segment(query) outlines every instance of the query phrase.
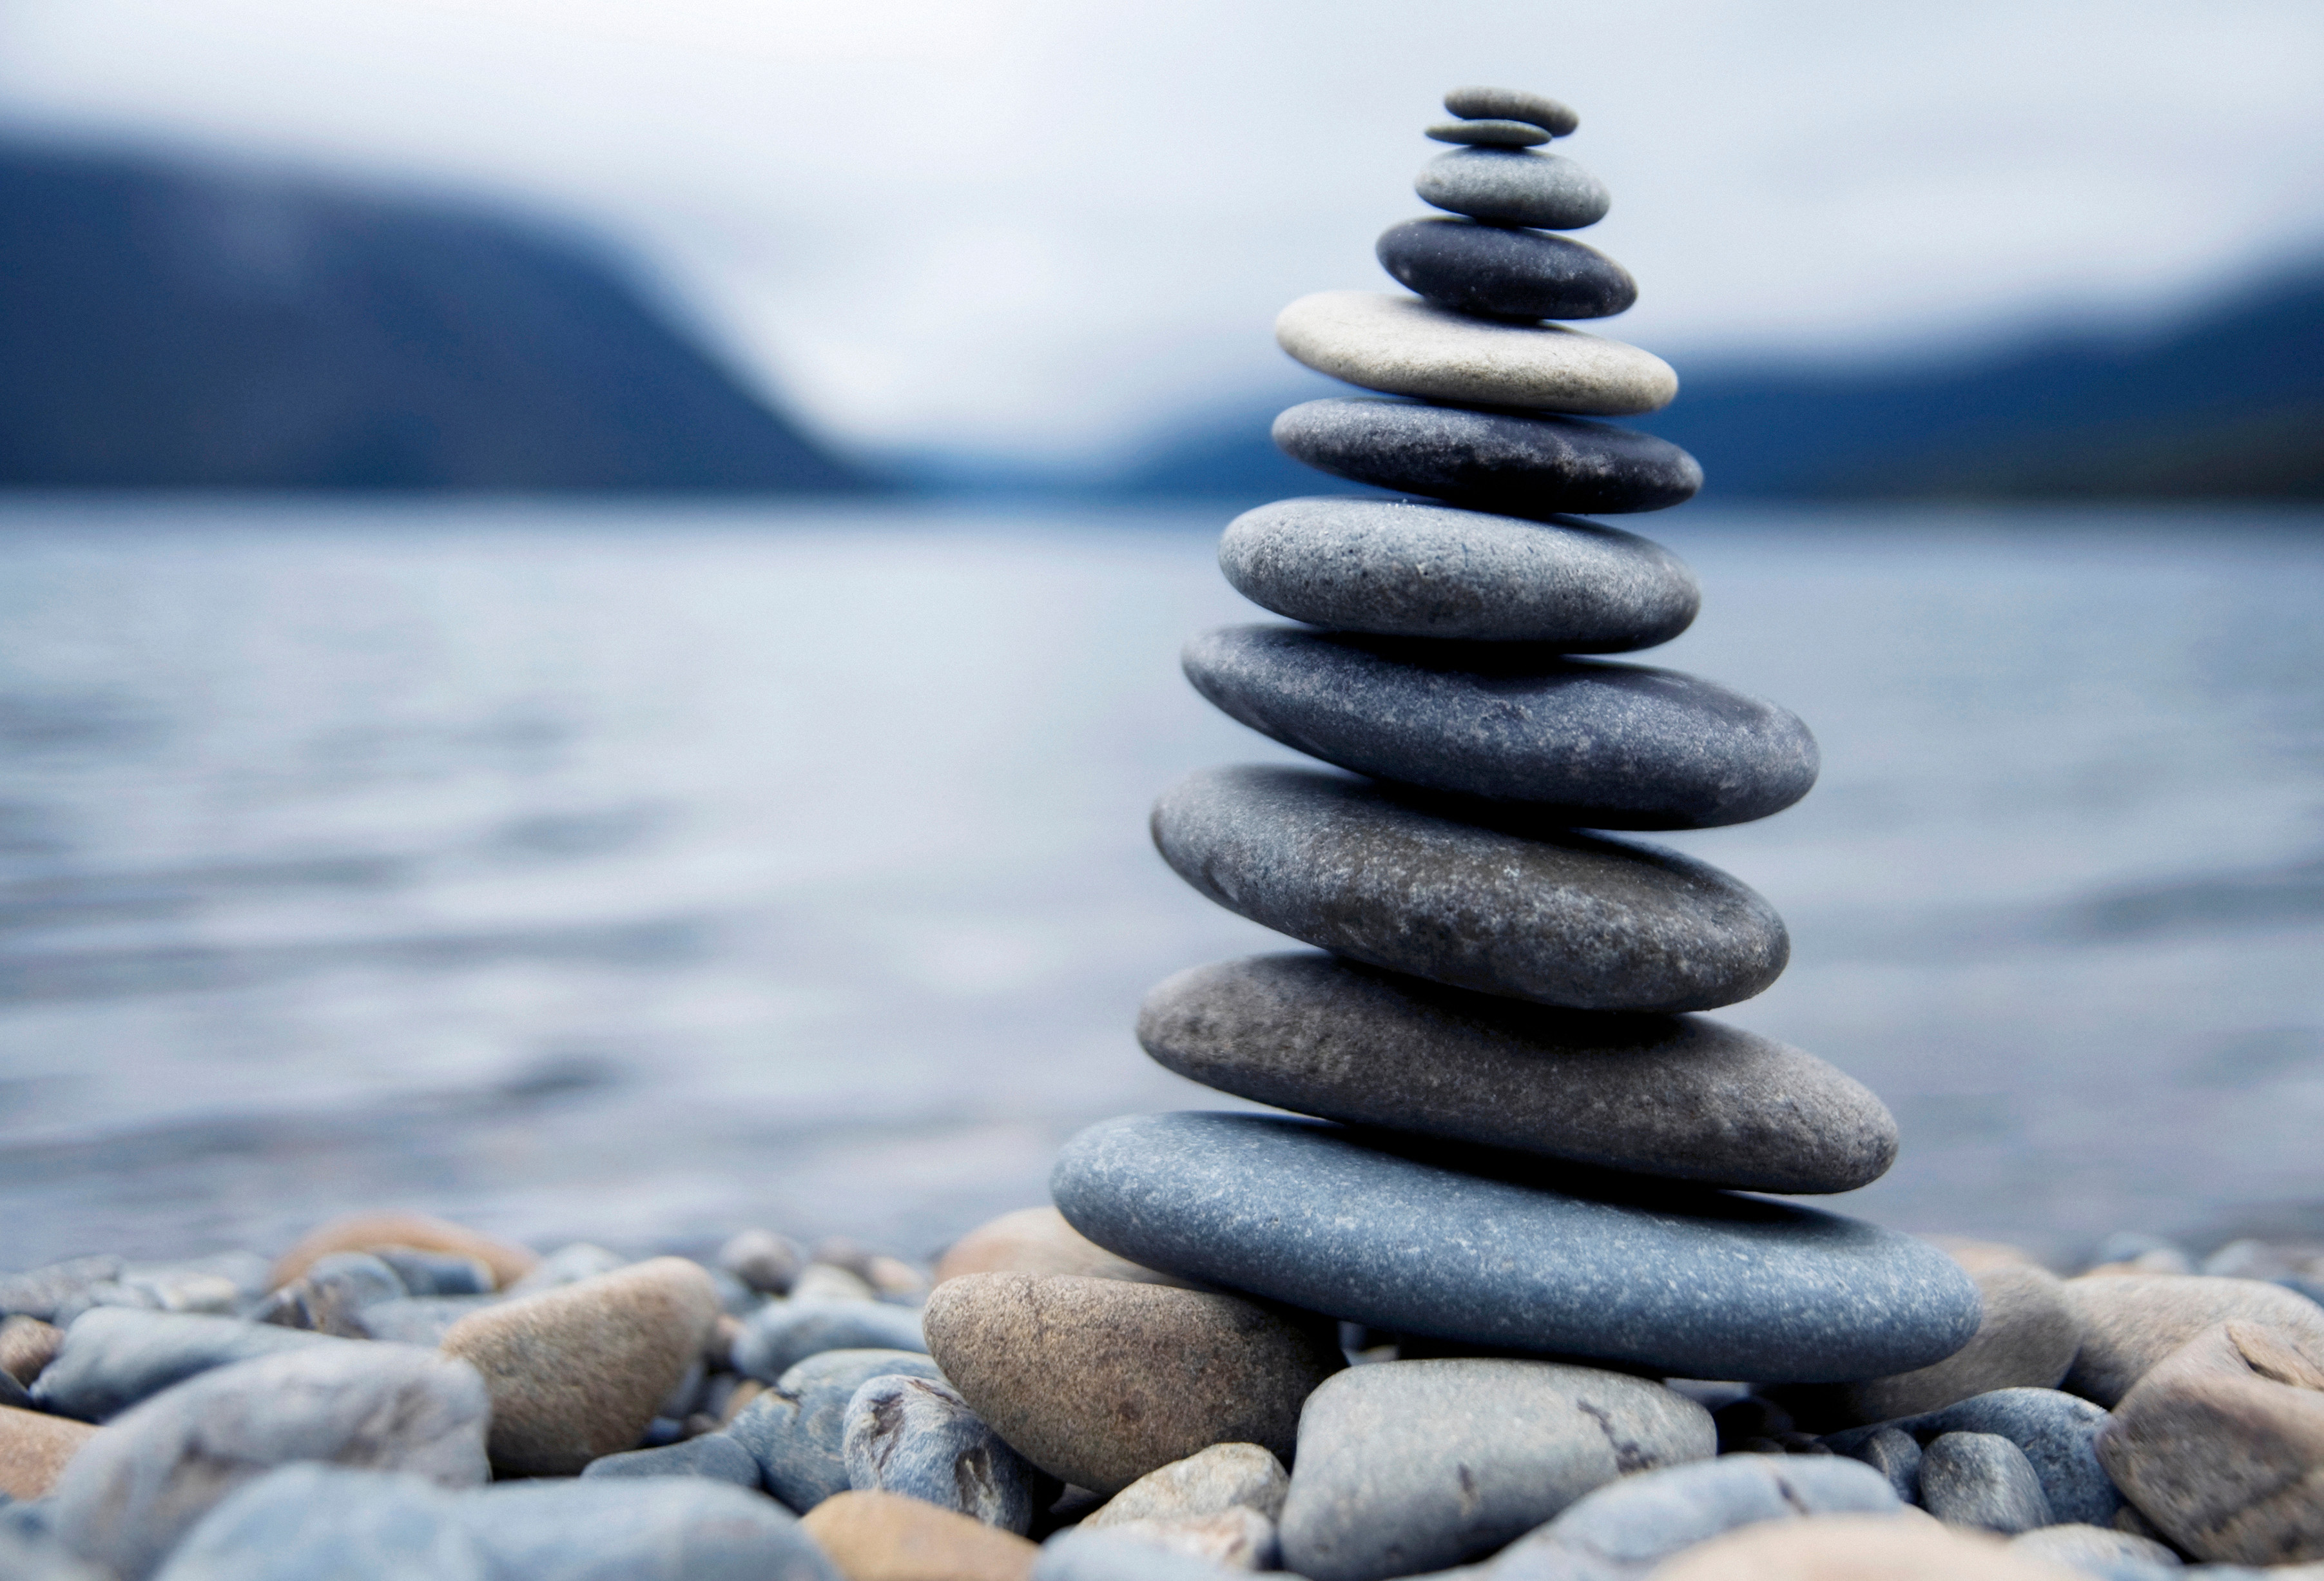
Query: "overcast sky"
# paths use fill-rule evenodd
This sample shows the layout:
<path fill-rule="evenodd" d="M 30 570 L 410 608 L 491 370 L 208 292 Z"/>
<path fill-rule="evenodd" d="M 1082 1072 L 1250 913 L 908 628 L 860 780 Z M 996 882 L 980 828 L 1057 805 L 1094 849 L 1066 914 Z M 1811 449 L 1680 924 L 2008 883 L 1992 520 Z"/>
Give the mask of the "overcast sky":
<path fill-rule="evenodd" d="M 581 217 L 641 252 L 752 376 L 844 443 L 1065 455 L 1106 447 L 1209 396 L 1284 380 L 1268 325 L 1281 303 L 1314 289 L 1391 286 L 1370 255 L 1378 231 L 1424 209 L 1409 190 L 1443 90 L 1471 81 L 1533 88 L 1575 105 L 1582 130 L 1560 144 L 1611 186 L 1614 212 L 1585 236 L 1641 281 L 1640 307 L 1605 327 L 1676 362 L 1746 348 L 1828 355 L 1980 342 L 2029 320 L 2144 316 L 2324 248 L 2324 5 L 2307 0 L 1724 3 L 1720 0 L 0 0 L 0 115 L 72 134 L 161 142 L 499 195 Z"/>

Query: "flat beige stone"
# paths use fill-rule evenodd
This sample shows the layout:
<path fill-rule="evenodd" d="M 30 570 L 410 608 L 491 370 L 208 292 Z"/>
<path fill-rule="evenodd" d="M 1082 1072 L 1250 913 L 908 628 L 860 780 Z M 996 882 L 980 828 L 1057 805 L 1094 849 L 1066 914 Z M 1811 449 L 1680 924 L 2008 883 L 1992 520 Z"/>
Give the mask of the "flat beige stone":
<path fill-rule="evenodd" d="M 1872 1423 L 1932 1411 L 1984 1392 L 2011 1387 L 2056 1388 L 2073 1364 L 2082 1339 L 2079 1318 L 2066 1299 L 2062 1281 L 2045 1270 L 2023 1264 L 1996 1263 L 1972 1272 L 1985 1308 L 1978 1331 L 1963 1349 L 1931 1366 L 1840 1387 L 1846 1411 L 1856 1422 Z"/>
<path fill-rule="evenodd" d="M 63 1332 L 52 1325 L 23 1314 L 13 1314 L 0 1323 L 0 1371 L 5 1371 L 19 1383 L 29 1386 L 56 1356 L 62 1344 Z"/>
<path fill-rule="evenodd" d="M 2209 1327 L 2231 1319 L 2244 1319 L 2282 1331 L 2305 1348 L 2324 1354 L 2324 1308 L 2291 1290 L 2262 1281 L 2204 1276 L 2151 1274 L 2087 1274 L 2063 1282 L 2063 1290 L 2082 1329 L 2081 1347 L 2061 1387 L 2112 1409 L 2144 1374 Z"/>
<path fill-rule="evenodd" d="M 1342 290 L 1308 295 L 1283 309 L 1276 322 L 1277 342 L 1288 355 L 1320 372 L 1375 391 L 1444 401 L 1511 406 L 1571 413 L 1621 416 L 1652 411 L 1667 405 L 1678 392 L 1677 376 L 1661 358 L 1625 343 L 1560 326 L 1503 323 L 1472 318 L 1410 296 Z"/>
<path fill-rule="evenodd" d="M 1102 1278 L 1188 1288 L 1186 1281 L 1122 1259 L 1080 1235 L 1053 1206 L 1014 1210 L 970 1231 L 945 1252 L 934 1271 L 936 1282 L 979 1272 L 1014 1272 Z"/>
<path fill-rule="evenodd" d="M 823 1501 L 801 1519 L 802 1526 L 849 1581 L 1026 1581 L 1040 1549 L 1028 1539 L 986 1526 L 968 1516 L 899 1494 L 862 1491 L 841 1493 Z"/>
<path fill-rule="evenodd" d="M 493 1407 L 488 1451 L 494 1470 L 504 1475 L 571 1475 L 601 1456 L 635 1447 L 656 1410 L 700 1354 L 722 1311 L 716 1289 L 705 1270 L 686 1259 L 665 1256 L 479 1310 L 454 1324 L 441 1341 L 443 1354 L 472 1363 L 484 1377 Z"/>
<path fill-rule="evenodd" d="M 63 1468 L 98 1428 L 87 1423 L 19 1408 L 0 1406 L 0 1492 L 15 1500 L 33 1500 L 48 1494 Z"/>
<path fill-rule="evenodd" d="M 2081 1572 L 2011 1552 L 1997 1537 L 1944 1527 L 1915 1510 L 1896 1515 L 1825 1515 L 1746 1527 L 1683 1550 L 1651 1572 L 1651 1581 L 2087 1581 Z"/>
<path fill-rule="evenodd" d="M 299 1278 L 317 1259 L 336 1252 L 365 1251 L 383 1246 L 404 1246 L 417 1250 L 469 1255 L 483 1261 L 493 1271 L 496 1287 L 504 1289 L 540 1262 L 538 1255 L 528 1249 L 499 1242 L 448 1221 L 417 1214 L 391 1212 L 352 1215 L 333 1220 L 310 1232 L 278 1261 L 270 1277 L 270 1289 L 279 1289 Z"/>

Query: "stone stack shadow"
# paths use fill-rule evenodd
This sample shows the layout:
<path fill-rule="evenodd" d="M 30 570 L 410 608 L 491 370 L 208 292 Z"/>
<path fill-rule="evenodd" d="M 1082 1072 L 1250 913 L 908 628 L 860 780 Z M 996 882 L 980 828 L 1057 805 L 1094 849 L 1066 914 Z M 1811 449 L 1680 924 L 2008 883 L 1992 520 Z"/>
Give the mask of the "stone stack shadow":
<path fill-rule="evenodd" d="M 1138 1032 L 1158 1062 L 1206 1086 L 1314 1118 L 1232 1113 L 1130 1116 L 1093 1126 L 1067 1145 L 1052 1184 L 1059 1208 L 1083 1234 L 1135 1262 L 1388 1331 L 1412 1354 L 1558 1354 L 1670 1376 L 1823 1382 L 1888 1374 L 1931 1364 L 1966 1344 L 1979 1321 L 1976 1287 L 1935 1248 L 1856 1220 L 1738 1193 L 1834 1194 L 1868 1184 L 1895 1159 L 1895 1123 L 1872 1093 L 1814 1056 L 1695 1014 L 1762 992 L 1787 963 L 1787 933 L 1767 901 L 1725 872 L 1617 832 L 1708 827 L 1768 817 L 1804 796 L 1818 772 L 1814 739 L 1789 711 L 1697 677 L 1598 658 L 1668 642 L 1694 618 L 1698 587 L 1675 555 L 1642 537 L 1563 513 L 1644 512 L 1683 503 L 1701 485 L 1694 460 L 1665 440 L 1590 420 L 1656 410 L 1677 392 L 1672 370 L 1647 352 L 1556 323 L 1622 312 L 1637 288 L 1618 264 L 1564 235 L 1608 211 L 1606 190 L 1574 161 L 1538 148 L 1576 129 L 1573 112 L 1535 94 L 1463 88 L 1416 190 L 1452 217 L 1407 220 L 1380 236 L 1379 262 L 1415 295 L 1325 291 L 1284 310 L 1277 337 L 1301 362 L 1380 394 L 1311 401 L 1277 418 L 1277 444 L 1311 467 L 1418 498 L 1308 497 L 1261 506 L 1227 528 L 1220 563 L 1240 593 L 1297 624 L 1244 624 L 1196 637 L 1184 657 L 1192 683 L 1228 715 L 1331 768 L 1237 767 L 1198 772 L 1160 798 L 1152 829 L 1164 858 L 1206 897 L 1318 950 L 1251 957 L 1184 972 L 1148 996 Z"/>

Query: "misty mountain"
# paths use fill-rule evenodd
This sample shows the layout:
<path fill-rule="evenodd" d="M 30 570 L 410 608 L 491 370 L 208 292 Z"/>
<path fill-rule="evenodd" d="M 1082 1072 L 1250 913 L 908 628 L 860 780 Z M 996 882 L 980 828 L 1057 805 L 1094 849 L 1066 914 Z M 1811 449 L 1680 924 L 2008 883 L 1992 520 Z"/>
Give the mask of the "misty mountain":
<path fill-rule="evenodd" d="M 1851 366 L 1683 363 L 1680 397 L 1665 412 L 1618 421 L 1665 436 L 1696 454 L 1708 474 L 1703 498 L 2276 498 L 2324 496 L 2324 269 L 2276 279 L 2147 334 L 2056 333 L 1967 357 Z M 1354 488 L 1283 458 L 1266 437 L 1280 398 L 1203 416 L 1159 439 L 1114 480 L 1117 492 L 1249 501 Z"/>
<path fill-rule="evenodd" d="M 560 489 L 844 490 L 866 483 L 750 392 L 656 307 L 615 260 L 586 237 L 450 203 L 380 198 L 300 180 L 186 166 L 137 156 L 0 143 L 0 485 L 40 486 L 552 490 Z"/>

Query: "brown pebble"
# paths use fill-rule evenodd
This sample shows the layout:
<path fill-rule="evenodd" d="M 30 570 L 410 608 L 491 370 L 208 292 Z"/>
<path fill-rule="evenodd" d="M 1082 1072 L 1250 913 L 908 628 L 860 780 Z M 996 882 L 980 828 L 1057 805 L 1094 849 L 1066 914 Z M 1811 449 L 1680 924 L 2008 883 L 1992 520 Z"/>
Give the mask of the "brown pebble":
<path fill-rule="evenodd" d="M 973 1410 L 1019 1454 L 1063 1481 L 1111 1494 L 1158 1467 L 1221 1442 L 1254 1443 L 1289 1461 L 1303 1404 L 1315 1386 L 1343 1365 L 1333 1337 L 1247 1300 L 1218 1294 L 1098 1278 L 975 1272 L 937 1285 L 923 1315 L 930 1355 Z"/>
<path fill-rule="evenodd" d="M 1996 1267 L 2009 1266 L 2045 1267 L 2041 1260 L 2024 1249 L 2012 1244 L 1950 1234 L 1935 1234 L 1923 1237 L 1940 1248 L 1973 1276 Z"/>
<path fill-rule="evenodd" d="M 270 1277 L 269 1290 L 280 1288 L 299 1278 L 314 1261 L 331 1253 L 396 1246 L 477 1257 L 491 1269 L 497 1288 L 504 1288 L 539 1263 L 539 1255 L 527 1249 L 495 1241 L 458 1225 L 423 1215 L 399 1213 L 346 1215 L 312 1230 L 278 1261 Z"/>
<path fill-rule="evenodd" d="M 1009 1272 L 1102 1278 L 1194 1289 L 1185 1281 L 1118 1257 L 1079 1234 L 1053 1206 L 1015 1210 L 970 1231 L 944 1253 L 934 1272 L 936 1283 L 975 1272 Z"/>
<path fill-rule="evenodd" d="M 2055 1388 L 2072 1366 L 2081 1341 L 2080 1323 L 2064 1293 L 2064 1282 L 2047 1271 L 2024 1264 L 1996 1263 L 1972 1274 L 1984 1302 L 1984 1318 L 1968 1345 L 1950 1357 L 1918 1370 L 1838 1387 L 1843 1419 L 1866 1424 L 1922 1414 L 1990 1391 L 2014 1387 Z"/>
<path fill-rule="evenodd" d="M 69 1461 L 98 1429 L 87 1423 L 20 1408 L 0 1406 L 0 1492 L 15 1500 L 33 1500 L 46 1495 Z"/>
<path fill-rule="evenodd" d="M 444 1354 L 470 1362 L 484 1374 L 493 1406 L 488 1451 L 495 1472 L 506 1475 L 571 1475 L 600 1456 L 634 1447 L 659 1406 L 698 1357 L 721 1310 L 717 1290 L 705 1270 L 684 1258 L 662 1257 L 476 1311 L 452 1326 L 440 1343 Z"/>
<path fill-rule="evenodd" d="M 2144 1374 L 2206 1328 L 2228 1319 L 2244 1319 L 2282 1330 L 2306 1348 L 2324 1348 L 2324 1308 L 2289 1290 L 2259 1281 L 2191 1275 L 2085 1275 L 2063 1282 L 2063 1290 L 2083 1331 L 2080 1353 L 2061 1387 L 2111 1409 Z"/>
<path fill-rule="evenodd" d="M 987 1526 L 971 1517 L 900 1494 L 866 1491 L 840 1493 L 823 1501 L 801 1519 L 801 1524 L 848 1581 L 1027 1581 L 1040 1549 L 1028 1539 Z"/>
<path fill-rule="evenodd" d="M 1682 1550 L 1652 1572 L 1652 1581 L 2088 1581 L 2079 1571 L 2011 1552 L 1999 1538 L 1943 1526 L 1915 1509 L 1895 1514 L 1820 1515 L 1747 1526 Z"/>
<path fill-rule="evenodd" d="M 2100 1426 L 2095 1448 L 2109 1476 L 2166 1537 L 2200 1559 L 2261 1567 L 2324 1559 L 2324 1348 L 2247 1321 L 2230 1320 L 2206 1329 L 2146 1373 Z"/>
<path fill-rule="evenodd" d="M 14 1314 L 0 1323 L 0 1368 L 21 1383 L 29 1387 L 54 1357 L 62 1343 L 64 1331 L 48 1323 L 24 1314 Z"/>

